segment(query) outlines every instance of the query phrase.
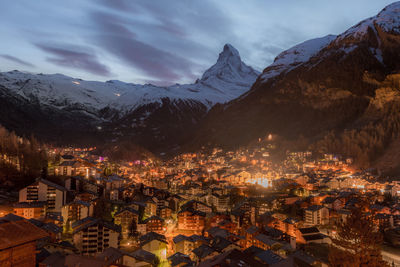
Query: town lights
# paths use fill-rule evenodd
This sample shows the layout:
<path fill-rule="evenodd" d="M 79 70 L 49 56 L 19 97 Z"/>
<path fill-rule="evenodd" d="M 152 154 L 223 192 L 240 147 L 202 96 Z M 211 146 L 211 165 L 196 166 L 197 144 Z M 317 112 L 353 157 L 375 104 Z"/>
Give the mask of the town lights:
<path fill-rule="evenodd" d="M 267 188 L 271 186 L 270 181 L 266 178 L 253 178 L 255 179 L 250 179 L 248 182 L 248 183 L 256 185 L 259 185 L 265 188 Z"/>

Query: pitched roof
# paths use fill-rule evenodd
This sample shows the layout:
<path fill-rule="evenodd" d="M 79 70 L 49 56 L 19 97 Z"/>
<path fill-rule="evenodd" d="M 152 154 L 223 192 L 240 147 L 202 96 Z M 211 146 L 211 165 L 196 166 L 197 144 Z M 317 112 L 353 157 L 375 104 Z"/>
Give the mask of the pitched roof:
<path fill-rule="evenodd" d="M 73 232 L 74 234 L 82 230 L 92 226 L 95 225 L 99 224 L 116 232 L 120 232 L 121 231 L 121 227 L 112 223 L 96 218 L 91 217 L 87 217 L 83 219 L 75 222 L 72 224 Z"/>
<path fill-rule="evenodd" d="M 150 232 L 140 237 L 141 245 L 142 247 L 145 244 L 150 242 L 154 240 L 158 240 L 159 241 L 167 244 L 166 237 L 163 235 L 159 234 L 155 232 Z"/>
<path fill-rule="evenodd" d="M 119 215 L 125 212 L 128 212 L 133 213 L 139 215 L 139 211 L 136 210 L 130 207 L 125 207 L 127 208 L 124 208 L 114 214 L 114 217 Z"/>
<path fill-rule="evenodd" d="M 276 264 L 284 260 L 283 259 L 281 256 L 280 256 L 274 253 L 270 250 L 265 250 L 255 255 L 255 257 L 259 259 L 263 262 L 269 265 Z"/>
<path fill-rule="evenodd" d="M 246 229 L 246 232 L 250 234 L 254 234 L 259 230 L 258 227 L 253 225 L 254 226 L 250 226 L 250 227 Z"/>
<path fill-rule="evenodd" d="M 325 207 L 321 206 L 322 205 L 313 205 L 309 207 L 305 210 L 313 211 L 317 211 Z"/>
<path fill-rule="evenodd" d="M 102 253 L 97 255 L 96 258 L 97 259 L 101 260 L 110 264 L 113 263 L 122 258 L 125 253 L 118 249 L 113 247 L 107 247 Z"/>
<path fill-rule="evenodd" d="M 13 207 L 16 208 L 39 208 L 43 207 L 48 203 L 44 201 L 35 201 L 33 202 L 20 202 L 13 204 Z"/>
<path fill-rule="evenodd" d="M 276 241 L 263 234 L 258 234 L 260 235 L 255 236 L 255 240 L 256 239 L 265 244 L 269 246 L 271 246 L 277 243 L 280 243 Z"/>
<path fill-rule="evenodd" d="M 327 236 L 321 233 L 316 233 L 318 234 L 304 235 L 303 238 L 307 241 L 320 240 L 326 238 Z"/>
<path fill-rule="evenodd" d="M 260 248 L 255 246 L 250 246 L 252 247 L 249 247 L 243 251 L 245 254 L 250 255 L 252 256 L 257 254 L 263 251 L 264 251 L 264 250 Z"/>
<path fill-rule="evenodd" d="M 191 251 L 200 259 L 206 257 L 214 252 L 215 252 L 215 250 L 207 245 L 203 244 L 202 245 L 198 247 Z"/>
<path fill-rule="evenodd" d="M 249 266 L 254 267 L 265 266 L 265 265 L 261 263 L 237 249 L 233 249 L 220 254 L 210 259 L 200 262 L 198 266 L 201 267 L 224 266 L 237 267 Z"/>
<path fill-rule="evenodd" d="M 307 228 L 301 228 L 299 229 L 302 234 L 320 233 L 318 232 L 320 232 L 318 228 L 316 227 L 309 227 Z"/>
<path fill-rule="evenodd" d="M 142 261 L 149 263 L 153 263 L 156 259 L 156 255 L 153 254 L 153 253 L 146 251 L 142 249 L 139 249 L 129 254 L 132 256 L 137 260 Z"/>
<path fill-rule="evenodd" d="M 61 166 L 72 166 L 76 164 L 77 163 L 79 162 L 75 161 L 71 161 L 73 160 L 69 161 L 64 161 L 60 164 L 58 165 Z"/>
<path fill-rule="evenodd" d="M 82 266 L 89 267 L 102 267 L 107 266 L 106 262 L 103 261 L 99 259 L 97 259 L 93 257 L 70 254 L 65 257 L 65 266 L 68 267 Z"/>
<path fill-rule="evenodd" d="M 189 236 L 187 236 L 179 234 L 180 235 L 178 235 L 173 238 L 173 242 L 176 244 L 183 241 L 188 240 L 188 241 L 192 241 Z"/>
<path fill-rule="evenodd" d="M 57 234 L 62 232 L 62 228 L 52 223 L 45 223 L 41 221 L 34 219 L 29 219 L 29 223 L 30 222 L 36 226 L 46 231 L 47 232 L 49 232 Z"/>
<path fill-rule="evenodd" d="M 66 191 L 68 190 L 64 187 L 52 182 L 48 180 L 44 179 L 40 178 L 42 179 L 40 179 L 37 181 L 45 184 L 51 187 L 53 187 L 61 191 Z"/>
<path fill-rule="evenodd" d="M 21 245 L 21 244 L 37 240 L 48 236 L 48 234 L 43 230 L 37 227 L 31 223 L 26 220 L 19 220 L 17 221 L 2 221 L 0 224 L 0 250 Z"/>
<path fill-rule="evenodd" d="M 171 266 L 176 266 L 183 263 L 190 264 L 194 263 L 193 262 L 188 255 L 183 254 L 183 253 L 178 252 L 168 257 L 168 259 L 171 263 Z"/>
<path fill-rule="evenodd" d="M 84 206 L 89 207 L 91 206 L 91 203 L 77 199 L 65 205 L 77 204 L 82 205 Z"/>

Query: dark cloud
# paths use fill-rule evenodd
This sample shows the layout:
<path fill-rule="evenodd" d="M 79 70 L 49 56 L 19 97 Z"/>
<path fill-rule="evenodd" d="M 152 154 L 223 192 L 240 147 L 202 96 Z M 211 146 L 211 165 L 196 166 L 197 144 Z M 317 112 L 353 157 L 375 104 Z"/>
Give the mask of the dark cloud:
<path fill-rule="evenodd" d="M 191 70 L 195 64 L 180 56 L 163 50 L 153 45 L 148 44 L 138 40 L 136 34 L 127 28 L 118 16 L 95 12 L 91 15 L 99 29 L 96 40 L 98 45 L 130 65 L 139 70 L 153 79 L 161 80 L 174 81 L 180 80 L 183 78 L 189 78 L 194 79 L 195 77 Z"/>
<path fill-rule="evenodd" d="M 105 6 L 116 10 L 120 12 L 126 12 L 129 14 L 139 14 L 143 15 L 145 13 L 151 15 L 156 21 L 153 26 L 158 28 L 168 33 L 172 34 L 176 36 L 183 37 L 187 35 L 183 27 L 174 22 L 174 16 L 169 16 L 169 14 L 166 14 L 166 10 L 165 6 L 157 4 L 158 5 L 153 5 L 148 1 L 138 1 L 133 4 L 129 1 L 122 0 L 118 0 L 112 1 L 104 0 L 100 2 Z"/>
<path fill-rule="evenodd" d="M 5 54 L 4 54 L 0 55 L 0 57 L 1 57 L 10 61 L 12 61 L 21 65 L 23 65 L 29 67 L 35 67 L 34 65 L 26 61 L 25 61 L 13 56 Z"/>
<path fill-rule="evenodd" d="M 47 61 L 57 65 L 72 68 L 84 70 L 89 72 L 93 74 L 104 76 L 110 76 L 111 74 L 107 66 L 104 65 L 99 62 L 96 55 L 90 52 L 76 51 L 72 49 L 56 47 L 42 44 L 34 44 L 39 48 L 45 52 L 53 56 L 47 57 Z"/>

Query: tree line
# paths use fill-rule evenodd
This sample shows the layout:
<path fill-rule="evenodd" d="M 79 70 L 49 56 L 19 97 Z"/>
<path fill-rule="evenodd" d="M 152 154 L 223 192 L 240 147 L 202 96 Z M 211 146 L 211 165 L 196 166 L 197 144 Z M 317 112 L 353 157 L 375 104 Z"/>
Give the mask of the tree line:
<path fill-rule="evenodd" d="M 32 136 L 28 138 L 19 136 L 1 126 L 0 127 L 0 183 L 3 184 L 15 185 L 17 187 L 22 187 L 31 182 L 36 178 L 42 175 L 45 175 L 47 168 L 47 155 L 45 146 Z"/>

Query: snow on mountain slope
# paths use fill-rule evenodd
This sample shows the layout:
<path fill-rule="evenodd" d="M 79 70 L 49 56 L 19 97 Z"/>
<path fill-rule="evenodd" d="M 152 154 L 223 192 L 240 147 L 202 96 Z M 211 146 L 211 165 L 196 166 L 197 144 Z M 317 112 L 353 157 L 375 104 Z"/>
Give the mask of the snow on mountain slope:
<path fill-rule="evenodd" d="M 396 34 L 400 34 L 400 2 L 395 2 L 385 7 L 380 13 L 375 16 L 364 20 L 352 27 L 340 35 L 339 36 L 336 41 L 337 42 L 350 37 L 356 39 L 363 37 L 367 32 L 369 28 L 376 31 L 375 26 L 379 27 L 386 32 Z"/>
<path fill-rule="evenodd" d="M 400 34 L 400 2 L 395 2 L 386 7 L 377 15 L 362 21 L 338 36 L 332 35 L 328 35 L 324 37 L 309 40 L 295 46 L 283 52 L 276 57 L 273 63 L 264 70 L 261 76 L 262 81 L 265 82 L 274 77 L 284 72 L 288 72 L 306 62 L 312 57 L 317 55 L 322 50 L 332 43 L 341 44 L 336 48 L 348 54 L 356 48 L 352 43 L 347 41 L 342 44 L 341 41 L 352 39 L 357 40 L 364 37 L 370 29 L 374 31 L 376 36 L 378 36 L 376 26 L 388 33 Z M 382 62 L 382 56 L 379 48 L 371 48 L 371 51 L 380 62 Z"/>
<path fill-rule="evenodd" d="M 265 82 L 269 79 L 278 75 L 283 72 L 287 72 L 293 69 L 303 63 L 306 62 L 334 40 L 338 36 L 332 35 L 327 35 L 327 36 L 319 38 L 309 40 L 299 44 L 281 53 L 276 57 L 273 63 L 264 70 L 261 76 L 262 80 Z"/>
<path fill-rule="evenodd" d="M 227 43 L 219 56 L 217 63 L 205 72 L 202 78 L 193 84 L 181 85 L 177 84 L 169 87 L 162 87 L 149 84 L 143 85 L 122 82 L 116 80 L 104 82 L 86 81 L 59 74 L 46 75 L 42 74 L 32 74 L 15 71 L 0 73 L 0 84 L 17 94 L 31 101 L 37 101 L 41 104 L 54 106 L 61 109 L 68 107 L 81 108 L 90 112 L 95 112 L 108 107 L 116 109 L 124 112 L 128 112 L 140 106 L 156 102 L 161 103 L 162 99 L 197 101 L 211 108 L 214 104 L 227 102 L 247 91 L 255 81 L 259 73 L 243 63 L 237 50 Z"/>

